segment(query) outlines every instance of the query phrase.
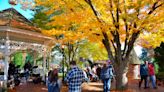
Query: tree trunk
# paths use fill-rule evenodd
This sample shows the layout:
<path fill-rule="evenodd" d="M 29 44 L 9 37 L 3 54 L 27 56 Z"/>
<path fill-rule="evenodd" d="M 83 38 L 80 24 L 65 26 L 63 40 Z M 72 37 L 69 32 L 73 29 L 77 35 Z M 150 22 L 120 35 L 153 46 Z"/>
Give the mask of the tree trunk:
<path fill-rule="evenodd" d="M 121 63 L 114 66 L 115 67 L 115 71 L 116 77 L 115 76 L 116 82 L 116 89 L 118 90 L 122 90 L 127 89 L 128 85 L 127 87 L 128 81 L 127 75 L 128 69 L 128 62 L 126 61 L 122 61 Z"/>

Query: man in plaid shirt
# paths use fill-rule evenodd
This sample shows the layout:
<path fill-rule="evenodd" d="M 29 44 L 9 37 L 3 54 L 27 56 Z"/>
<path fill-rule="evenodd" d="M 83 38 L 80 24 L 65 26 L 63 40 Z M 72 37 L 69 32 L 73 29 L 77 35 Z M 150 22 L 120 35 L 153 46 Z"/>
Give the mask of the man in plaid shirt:
<path fill-rule="evenodd" d="M 81 92 L 81 85 L 85 78 L 84 75 L 83 71 L 76 66 L 76 62 L 75 61 L 71 61 L 73 62 L 70 62 L 71 68 L 70 72 L 69 70 L 65 79 L 65 80 L 68 84 L 69 88 L 69 92 Z"/>

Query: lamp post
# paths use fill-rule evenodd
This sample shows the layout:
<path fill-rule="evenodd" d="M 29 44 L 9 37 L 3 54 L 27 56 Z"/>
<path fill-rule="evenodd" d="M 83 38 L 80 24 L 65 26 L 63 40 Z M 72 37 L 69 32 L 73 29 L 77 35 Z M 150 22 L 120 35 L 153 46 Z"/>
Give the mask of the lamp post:
<path fill-rule="evenodd" d="M 12 6 L 17 5 L 17 0 L 9 0 L 9 2 L 8 0 L 9 4 L 14 5 Z"/>
<path fill-rule="evenodd" d="M 17 0 L 8 0 L 8 2 L 11 6 L 13 8 L 16 4 L 17 6 Z M 10 24 L 13 18 L 12 10 L 11 12 L 10 10 L 10 14 L 9 17 L 10 15 L 9 26 L 11 26 L 11 24 Z"/>
<path fill-rule="evenodd" d="M 64 72 L 64 68 L 65 70 L 64 65 L 64 47 L 66 46 L 62 45 L 61 48 L 63 57 L 62 62 L 62 71 L 63 73 L 62 80 L 64 83 L 64 76 L 65 78 Z"/>

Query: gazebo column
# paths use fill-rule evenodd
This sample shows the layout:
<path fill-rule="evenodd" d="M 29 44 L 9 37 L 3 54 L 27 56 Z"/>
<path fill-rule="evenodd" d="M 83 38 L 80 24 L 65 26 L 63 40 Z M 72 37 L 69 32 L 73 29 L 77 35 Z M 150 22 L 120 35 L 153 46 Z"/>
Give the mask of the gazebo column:
<path fill-rule="evenodd" d="M 8 70 L 9 64 L 8 63 L 10 58 L 9 57 L 9 47 L 10 43 L 9 39 L 8 32 L 7 32 L 5 44 L 5 55 L 4 53 L 5 57 L 5 61 L 4 74 L 5 85 L 3 86 L 7 87 L 8 74 Z"/>
<path fill-rule="evenodd" d="M 35 50 L 33 53 L 33 58 L 34 60 L 33 65 L 36 66 L 38 64 L 36 64 L 37 52 Z"/>
<path fill-rule="evenodd" d="M 50 69 L 50 64 L 52 59 L 51 54 L 49 51 L 48 57 L 49 55 L 48 59 L 49 57 L 48 62 L 48 67 L 47 65 L 48 68 L 48 72 Z"/>
<path fill-rule="evenodd" d="M 44 47 L 43 56 L 43 81 L 46 82 L 46 58 L 47 52 L 46 51 L 46 47 Z"/>
<path fill-rule="evenodd" d="M 23 57 L 23 65 L 27 64 L 26 63 L 26 59 L 27 53 L 23 51 L 22 53 Z"/>
<path fill-rule="evenodd" d="M 36 65 L 36 56 L 34 54 L 34 63 L 33 63 L 35 67 Z"/>

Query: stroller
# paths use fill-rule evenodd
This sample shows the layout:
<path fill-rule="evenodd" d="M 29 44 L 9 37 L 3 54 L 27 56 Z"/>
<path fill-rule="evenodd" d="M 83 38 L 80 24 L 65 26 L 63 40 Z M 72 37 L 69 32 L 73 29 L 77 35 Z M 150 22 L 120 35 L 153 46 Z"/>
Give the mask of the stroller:
<path fill-rule="evenodd" d="M 32 70 L 33 82 L 35 84 L 41 83 L 42 81 L 42 77 L 41 79 L 40 72 L 38 66 L 34 66 Z"/>
<path fill-rule="evenodd" d="M 20 83 L 20 76 L 19 69 L 20 65 L 18 65 L 18 66 L 13 69 L 15 70 L 13 70 L 9 73 L 8 80 L 8 84 L 7 82 L 8 87 L 14 88 L 14 87 L 19 85 Z M 12 73 L 11 74 L 11 72 L 12 72 Z"/>

